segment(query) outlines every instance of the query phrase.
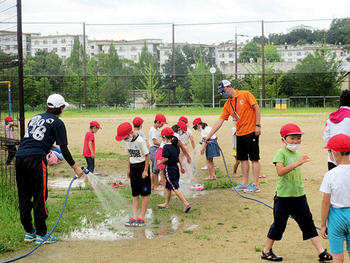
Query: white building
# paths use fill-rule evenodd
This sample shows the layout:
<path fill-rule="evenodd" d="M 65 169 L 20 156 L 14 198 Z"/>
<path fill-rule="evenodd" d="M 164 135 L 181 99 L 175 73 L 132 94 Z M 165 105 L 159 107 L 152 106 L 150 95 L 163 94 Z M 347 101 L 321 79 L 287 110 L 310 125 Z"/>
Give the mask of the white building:
<path fill-rule="evenodd" d="M 11 55 L 17 55 L 18 53 L 17 32 L 15 31 L 0 31 L 0 49 L 4 52 Z M 23 57 L 27 56 L 26 55 L 31 53 L 31 46 L 32 40 L 31 40 L 33 36 L 34 36 L 38 34 L 27 33 L 23 33 L 22 39 L 23 47 Z"/>
<path fill-rule="evenodd" d="M 75 38 L 78 37 L 79 40 L 81 45 L 83 44 L 83 35 L 49 35 L 47 36 L 38 36 L 32 37 L 32 56 L 35 56 L 35 53 L 40 50 L 44 50 L 48 52 L 53 52 L 57 54 L 63 61 L 67 58 L 70 57 L 72 51 Z M 86 44 L 87 46 L 88 39 L 87 35 L 85 38 Z"/>
<path fill-rule="evenodd" d="M 91 57 L 100 53 L 108 53 L 111 44 L 113 44 L 120 58 L 125 58 L 133 61 L 138 63 L 140 55 L 145 44 L 149 52 L 159 61 L 159 47 L 162 42 L 162 39 L 140 39 L 138 40 L 129 40 L 131 41 L 122 40 L 118 41 L 114 40 L 88 40 L 88 47 L 87 52 Z"/>

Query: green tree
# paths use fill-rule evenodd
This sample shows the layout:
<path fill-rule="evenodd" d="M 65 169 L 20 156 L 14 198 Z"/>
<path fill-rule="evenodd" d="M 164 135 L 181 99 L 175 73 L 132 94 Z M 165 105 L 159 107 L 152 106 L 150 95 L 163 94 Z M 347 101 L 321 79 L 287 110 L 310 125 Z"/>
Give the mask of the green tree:
<path fill-rule="evenodd" d="M 282 60 L 281 56 L 280 55 L 277 50 L 276 46 L 268 44 L 269 45 L 264 46 L 264 48 L 265 58 L 267 62 L 281 62 Z"/>
<path fill-rule="evenodd" d="M 238 62 L 243 63 L 250 63 L 252 58 L 253 62 L 257 62 L 259 60 L 257 59 L 261 57 L 261 47 L 258 46 L 255 41 L 250 41 L 243 47 L 242 51 L 239 56 L 238 61 Z"/>
<path fill-rule="evenodd" d="M 296 67 L 288 72 L 283 79 L 281 92 L 287 96 L 316 96 L 314 95 L 322 96 L 335 95 L 339 94 L 341 80 L 341 76 L 338 74 L 341 70 L 341 62 L 336 60 L 336 55 L 332 52 L 326 49 L 322 49 L 314 51 L 314 54 L 310 54 L 302 60 L 300 64 L 296 65 Z"/>
<path fill-rule="evenodd" d="M 340 44 L 338 43 L 345 44 L 350 44 L 350 18 L 348 17 L 346 18 L 338 19 L 334 19 L 331 24 L 330 28 L 327 33 L 327 43 L 334 44 Z"/>

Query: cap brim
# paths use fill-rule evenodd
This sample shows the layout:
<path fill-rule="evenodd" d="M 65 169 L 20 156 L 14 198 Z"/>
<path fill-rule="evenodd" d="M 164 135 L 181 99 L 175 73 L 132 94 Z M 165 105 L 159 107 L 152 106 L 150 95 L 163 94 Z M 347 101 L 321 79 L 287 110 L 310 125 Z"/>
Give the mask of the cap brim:
<path fill-rule="evenodd" d="M 119 135 L 115 136 L 115 140 L 117 141 L 121 141 L 127 137 L 129 135 L 123 136 L 117 136 Z"/>
<path fill-rule="evenodd" d="M 162 122 L 162 124 L 169 124 L 166 122 Z"/>
<path fill-rule="evenodd" d="M 324 147 L 321 148 L 323 149 L 330 150 L 330 148 L 326 146 Z"/>

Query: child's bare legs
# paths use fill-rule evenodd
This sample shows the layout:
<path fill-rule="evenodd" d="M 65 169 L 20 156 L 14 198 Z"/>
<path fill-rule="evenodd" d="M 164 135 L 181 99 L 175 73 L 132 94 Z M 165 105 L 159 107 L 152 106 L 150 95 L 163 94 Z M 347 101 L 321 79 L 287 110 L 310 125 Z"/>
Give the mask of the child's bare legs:
<path fill-rule="evenodd" d="M 240 163 L 239 159 L 238 161 L 236 156 L 235 155 L 235 162 L 233 168 L 233 176 L 234 178 L 238 178 L 242 176 L 237 175 L 237 170 Z"/>
<path fill-rule="evenodd" d="M 213 159 L 214 158 L 211 158 L 207 159 L 208 172 L 209 176 L 208 178 L 210 179 L 214 179 L 216 177 L 215 172 L 214 164 Z"/>
<path fill-rule="evenodd" d="M 183 195 L 179 189 L 172 190 L 174 191 L 174 192 L 177 196 L 184 204 L 185 208 L 188 206 L 189 206 L 189 202 L 185 199 Z"/>
<path fill-rule="evenodd" d="M 340 253 L 338 254 L 332 254 L 333 256 L 333 261 L 331 262 L 336 263 L 343 263 L 344 261 L 344 253 Z M 350 251 L 349 253 L 349 258 L 350 256 Z"/>
<path fill-rule="evenodd" d="M 151 190 L 156 190 L 158 186 L 159 181 L 158 178 L 158 173 L 153 173 L 152 171 L 151 182 Z"/>
<path fill-rule="evenodd" d="M 272 247 L 275 241 L 276 240 L 273 240 L 269 238 L 267 238 L 266 241 L 265 246 L 263 250 L 264 253 L 268 253 Z"/>
<path fill-rule="evenodd" d="M 252 161 L 252 166 L 253 180 L 254 184 L 258 186 L 259 184 L 259 176 L 261 168 L 260 163 L 259 161 Z"/>
<path fill-rule="evenodd" d="M 165 180 L 164 169 L 160 170 L 160 179 L 163 187 L 165 188 L 166 181 Z"/>
<path fill-rule="evenodd" d="M 165 188 L 164 187 L 165 202 L 163 204 L 159 204 L 158 207 L 162 207 L 167 208 L 169 207 L 169 203 L 171 198 L 171 191 L 169 189 Z"/>
<path fill-rule="evenodd" d="M 315 236 L 317 237 L 314 237 L 310 239 L 313 245 L 316 249 L 318 252 L 318 254 L 322 253 L 324 250 L 323 245 L 322 247 L 321 241 L 319 237 L 320 236 Z"/>
<path fill-rule="evenodd" d="M 132 202 L 132 206 L 133 218 L 136 219 L 138 218 L 138 212 L 139 200 L 139 196 L 133 196 Z"/>
<path fill-rule="evenodd" d="M 241 160 L 240 163 L 241 163 L 241 167 L 243 178 L 242 184 L 243 183 L 245 185 L 249 184 L 248 183 L 249 173 L 249 161 L 247 160 Z"/>
<path fill-rule="evenodd" d="M 145 216 L 148 206 L 149 200 L 148 196 L 142 196 L 141 212 L 141 219 L 145 220 Z"/>

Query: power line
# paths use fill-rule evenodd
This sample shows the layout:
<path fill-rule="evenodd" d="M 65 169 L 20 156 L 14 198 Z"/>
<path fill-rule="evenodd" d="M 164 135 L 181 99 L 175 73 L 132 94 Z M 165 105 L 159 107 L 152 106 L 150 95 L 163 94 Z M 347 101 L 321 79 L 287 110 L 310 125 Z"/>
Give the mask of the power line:
<path fill-rule="evenodd" d="M 8 0 L 2 0 L 1 2 L 0 0 L 0 5 L 7 1 Z"/>
<path fill-rule="evenodd" d="M 16 5 L 12 5 L 14 6 L 11 6 L 5 9 L 0 11 L 0 13 L 3 13 L 7 11 L 12 8 L 16 7 Z"/>
<path fill-rule="evenodd" d="M 86 24 L 86 26 L 142 26 L 159 25 L 171 25 L 174 23 L 166 22 L 156 22 L 154 23 L 128 23 L 108 24 L 97 24 L 99 23 L 93 24 Z"/>
<path fill-rule="evenodd" d="M 0 21 L 0 23 L 3 23 L 8 22 L 10 21 L 6 21 L 11 19 L 17 17 L 17 15 L 12 15 L 14 16 L 9 17 L 2 21 Z"/>

